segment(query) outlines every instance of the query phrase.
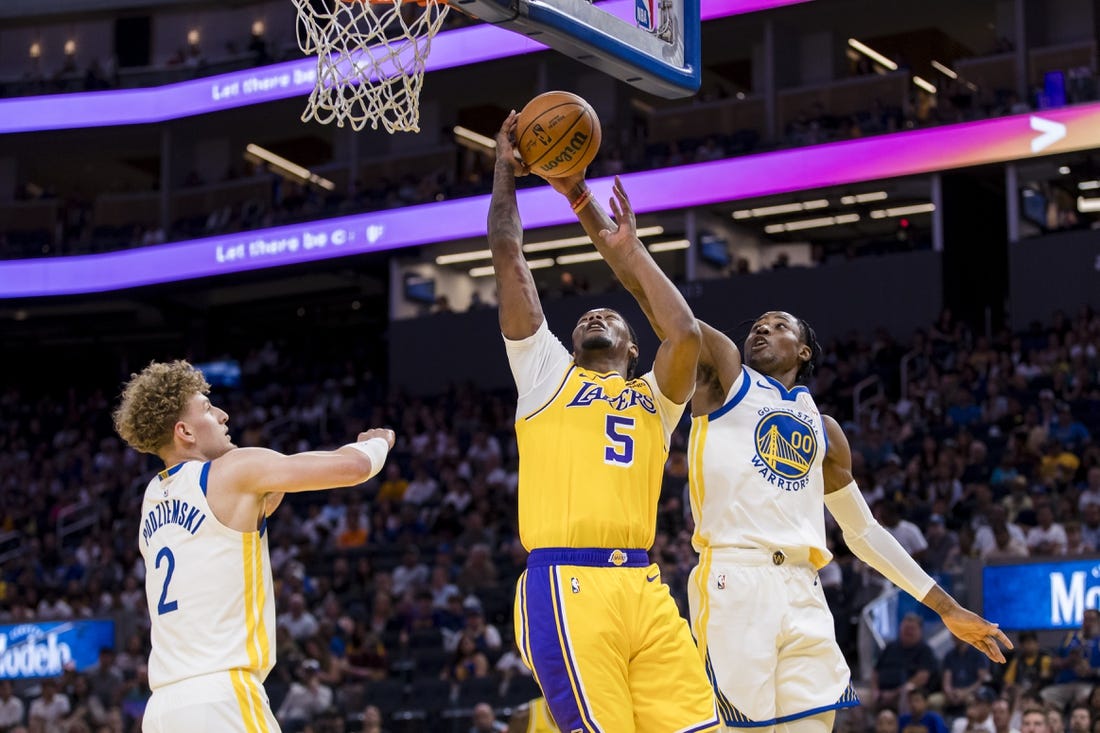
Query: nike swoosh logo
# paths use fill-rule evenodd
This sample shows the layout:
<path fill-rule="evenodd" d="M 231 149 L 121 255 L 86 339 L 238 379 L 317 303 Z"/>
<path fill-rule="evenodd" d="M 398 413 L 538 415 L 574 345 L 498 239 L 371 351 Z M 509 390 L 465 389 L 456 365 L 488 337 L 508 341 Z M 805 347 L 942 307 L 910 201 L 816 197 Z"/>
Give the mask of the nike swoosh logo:
<path fill-rule="evenodd" d="M 758 380 L 757 385 L 758 386 L 765 389 L 771 389 L 771 385 L 767 383 L 764 383 L 759 381 Z"/>
<path fill-rule="evenodd" d="M 646 582 L 654 582 L 659 576 L 659 574 L 651 577 L 647 576 L 646 580 L 648 581 Z"/>

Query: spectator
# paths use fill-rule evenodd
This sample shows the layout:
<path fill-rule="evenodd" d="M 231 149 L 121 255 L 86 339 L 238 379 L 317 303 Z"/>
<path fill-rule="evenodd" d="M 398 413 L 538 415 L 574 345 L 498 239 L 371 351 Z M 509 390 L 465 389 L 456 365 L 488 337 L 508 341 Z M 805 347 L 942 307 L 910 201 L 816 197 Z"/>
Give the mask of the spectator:
<path fill-rule="evenodd" d="M 508 729 L 507 725 L 496 720 L 495 714 L 493 708 L 487 703 L 482 702 L 477 704 L 473 710 L 472 721 L 473 725 L 470 729 L 470 733 L 507 733 Z"/>
<path fill-rule="evenodd" d="M 1030 553 L 1034 555 L 1065 555 L 1067 546 L 1067 538 L 1065 530 L 1061 524 L 1054 522 L 1053 508 L 1048 504 L 1039 507 L 1036 511 L 1037 526 L 1032 528 L 1027 534 L 1027 543 Z"/>
<path fill-rule="evenodd" d="M 1092 724 L 1090 708 L 1087 705 L 1079 704 L 1071 708 L 1069 726 L 1069 733 L 1092 733 Z"/>
<path fill-rule="evenodd" d="M 299 593 L 295 593 L 290 597 L 286 614 L 279 614 L 278 625 L 286 628 L 293 639 L 300 642 L 316 634 L 319 627 L 317 620 L 305 607 L 305 598 Z"/>
<path fill-rule="evenodd" d="M 429 503 L 433 500 L 438 491 L 438 483 L 435 479 L 431 478 L 423 466 L 419 466 L 415 471 L 413 480 L 409 482 L 404 494 L 404 501 L 419 506 Z"/>
<path fill-rule="evenodd" d="M 395 596 L 404 596 L 407 592 L 415 590 L 427 582 L 429 578 L 429 571 L 427 566 L 420 561 L 420 550 L 415 544 L 409 544 L 404 551 L 401 564 L 392 572 L 393 584 L 393 592 Z"/>
<path fill-rule="evenodd" d="M 0 731 L 8 731 L 14 727 L 22 725 L 25 709 L 24 703 L 20 698 L 13 695 L 12 684 L 10 680 L 4 679 L 0 681 Z"/>
<path fill-rule="evenodd" d="M 280 707 L 276 716 L 280 724 L 285 727 L 294 727 L 310 721 L 328 709 L 332 705 L 333 695 L 331 688 L 321 683 L 319 679 L 320 665 L 317 660 L 307 659 L 299 666 L 299 680 L 292 683 Z"/>
<path fill-rule="evenodd" d="M 925 688 L 939 669 L 934 652 L 923 639 L 923 620 L 918 614 L 908 613 L 900 623 L 898 639 L 887 644 L 880 655 L 872 675 L 872 700 L 877 707 L 897 708 L 902 703 L 902 695 L 913 689 Z"/>
<path fill-rule="evenodd" d="M 374 705 L 369 705 L 364 709 L 363 716 L 363 721 L 361 733 L 389 733 L 382 726 L 382 717 L 380 709 Z"/>
<path fill-rule="evenodd" d="M 956 533 L 947 529 L 942 515 L 932 514 L 929 518 L 925 536 L 928 547 L 925 553 L 924 568 L 933 576 L 944 572 L 949 560 L 958 550 L 958 537 Z"/>
<path fill-rule="evenodd" d="M 336 538 L 336 547 L 342 550 L 366 547 L 368 539 L 368 528 L 363 524 L 360 513 L 356 511 L 347 512 L 343 529 Z"/>
<path fill-rule="evenodd" d="M 458 682 L 473 678 L 483 678 L 488 675 L 490 668 L 488 659 L 484 653 L 478 649 L 474 639 L 464 631 L 459 637 L 455 651 L 451 660 L 441 674 L 442 679 Z"/>
<path fill-rule="evenodd" d="M 1053 705 L 1058 709 L 1064 709 L 1072 702 L 1078 702 L 1087 698 L 1098 676 L 1100 669 L 1100 611 L 1093 609 L 1086 609 L 1083 614 L 1082 628 L 1067 635 L 1059 651 L 1059 658 L 1054 662 L 1055 674 L 1054 684 L 1043 689 L 1040 694 L 1044 701 Z"/>
<path fill-rule="evenodd" d="M 69 700 L 65 695 L 58 692 L 56 679 L 44 678 L 41 684 L 41 696 L 31 702 L 29 713 L 29 727 L 45 733 L 65 733 L 64 719 L 71 711 Z"/>
<path fill-rule="evenodd" d="M 944 657 L 942 668 L 942 689 L 945 700 L 944 711 L 951 714 L 958 714 L 978 690 L 990 680 L 989 661 L 987 657 L 969 644 L 956 638 L 953 647 Z"/>
<path fill-rule="evenodd" d="M 467 601 L 465 605 L 465 622 L 464 633 L 473 639 L 478 649 L 494 658 L 501 650 L 502 640 L 499 630 L 492 624 L 486 622 L 481 604 L 475 601 Z"/>
<path fill-rule="evenodd" d="M 1012 711 L 1009 701 L 1002 697 L 995 700 L 992 705 L 991 712 L 995 733 L 1021 733 L 1011 725 Z"/>
<path fill-rule="evenodd" d="M 1082 523 L 1074 519 L 1063 523 L 1067 539 L 1065 555 L 1073 557 L 1094 553 L 1097 547 L 1091 542 L 1085 540 Z"/>
<path fill-rule="evenodd" d="M 995 699 L 995 695 L 989 688 L 979 687 L 971 692 L 966 701 L 966 716 L 956 719 L 952 726 L 951 733 L 970 733 L 976 730 L 986 733 L 995 733 L 995 728 L 992 716 L 992 704 Z"/>
<path fill-rule="evenodd" d="M 1022 718 L 1021 733 L 1052 733 L 1045 713 L 1042 709 L 1033 708 L 1024 712 Z"/>
<path fill-rule="evenodd" d="M 899 728 L 897 715 L 894 710 L 888 707 L 884 707 L 880 709 L 875 718 L 874 729 L 874 733 L 898 733 Z"/>
<path fill-rule="evenodd" d="M 492 560 L 489 546 L 484 543 L 478 543 L 470 547 L 467 559 L 456 580 L 459 587 L 466 592 L 472 592 L 482 589 L 496 586 L 498 582 L 498 573 L 495 565 Z"/>
<path fill-rule="evenodd" d="M 908 712 L 900 716 L 898 720 L 898 725 L 901 730 L 905 730 L 910 724 L 916 724 L 924 727 L 928 733 L 948 733 L 948 728 L 942 716 L 938 713 L 929 709 L 927 693 L 921 688 L 916 688 L 909 691 L 908 696 Z"/>
<path fill-rule="evenodd" d="M 1019 634 L 1019 650 L 1009 662 L 1004 673 L 1004 684 L 1018 694 L 1038 694 L 1039 690 L 1052 682 L 1053 678 L 1052 656 L 1040 648 L 1037 634 L 1033 631 L 1024 631 Z"/>
<path fill-rule="evenodd" d="M 877 503 L 876 507 L 880 523 L 902 546 L 909 554 L 919 561 L 923 560 L 924 553 L 928 546 L 924 536 L 916 525 L 901 517 L 904 506 L 888 500 Z"/>
<path fill-rule="evenodd" d="M 1051 732 L 1052 733 L 1066 733 L 1066 730 L 1064 722 L 1064 717 L 1060 709 L 1051 708 L 1047 710 L 1046 714 L 1048 726 Z"/>
<path fill-rule="evenodd" d="M 1021 527 L 1008 519 L 1008 512 L 1004 506 L 994 505 L 988 511 L 988 522 L 976 529 L 974 545 L 980 556 L 984 556 L 996 547 L 996 543 L 993 528 L 1003 524 L 1010 536 L 1012 546 L 1020 546 L 1027 547 L 1027 538 Z"/>
<path fill-rule="evenodd" d="M 436 609 L 441 609 L 446 607 L 448 599 L 453 595 L 461 597 L 457 586 L 450 582 L 447 569 L 441 565 L 437 565 L 432 568 L 428 585 L 428 590 L 432 593 L 433 605 Z"/>
<path fill-rule="evenodd" d="M 409 483 L 403 476 L 400 467 L 397 462 L 391 462 L 387 464 L 385 471 L 385 480 L 381 483 L 377 497 L 377 501 L 401 502 L 404 498 Z"/>

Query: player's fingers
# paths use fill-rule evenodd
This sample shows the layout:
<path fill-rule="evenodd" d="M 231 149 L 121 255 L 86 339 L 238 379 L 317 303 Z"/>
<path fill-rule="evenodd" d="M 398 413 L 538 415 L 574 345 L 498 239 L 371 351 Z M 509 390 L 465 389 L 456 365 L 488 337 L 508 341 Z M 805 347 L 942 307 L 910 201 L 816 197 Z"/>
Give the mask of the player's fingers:
<path fill-rule="evenodd" d="M 1008 649 L 1013 649 L 1014 647 L 1010 639 L 999 628 L 995 628 L 992 634 L 992 637 L 1003 646 Z"/>
<path fill-rule="evenodd" d="M 609 200 L 609 205 L 613 213 L 616 222 L 621 222 L 623 214 L 621 206 L 615 197 L 611 197 Z"/>
<path fill-rule="evenodd" d="M 615 185 L 616 189 L 620 192 L 623 199 L 627 207 L 631 207 L 629 197 L 627 193 L 619 175 L 615 175 Z"/>

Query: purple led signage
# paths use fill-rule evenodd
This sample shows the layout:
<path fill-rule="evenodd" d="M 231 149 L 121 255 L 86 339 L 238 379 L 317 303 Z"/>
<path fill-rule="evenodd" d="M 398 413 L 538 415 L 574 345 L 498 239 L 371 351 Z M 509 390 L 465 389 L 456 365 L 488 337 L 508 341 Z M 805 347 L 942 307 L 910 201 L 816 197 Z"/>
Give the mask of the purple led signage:
<path fill-rule="evenodd" d="M 1100 105 L 1096 104 L 894 134 L 631 174 L 622 177 L 638 213 L 674 209 L 1031 157 L 1100 147 Z M 0 298 L 56 295 L 97 292 L 196 278 L 484 235 L 488 196 L 469 198 L 185 242 L 97 255 L 45 258 L 0 262 Z M 576 221 L 566 202 L 547 186 L 519 191 L 519 201 L 525 227 L 532 229 Z M 601 201 L 610 194 L 610 178 L 591 181 Z"/>
<path fill-rule="evenodd" d="M 220 111 L 309 94 L 316 82 L 316 58 L 303 59 L 151 88 L 26 97 L 0 101 L 0 134 L 33 131 L 151 123 Z M 524 36 L 489 25 L 479 25 L 438 34 L 425 67 L 432 71 L 539 51 L 548 48 Z M 804 2 L 809 0 L 702 0 L 702 20 L 708 20 Z M 609 0 L 599 6 L 623 19 L 633 19 L 634 0 Z"/>

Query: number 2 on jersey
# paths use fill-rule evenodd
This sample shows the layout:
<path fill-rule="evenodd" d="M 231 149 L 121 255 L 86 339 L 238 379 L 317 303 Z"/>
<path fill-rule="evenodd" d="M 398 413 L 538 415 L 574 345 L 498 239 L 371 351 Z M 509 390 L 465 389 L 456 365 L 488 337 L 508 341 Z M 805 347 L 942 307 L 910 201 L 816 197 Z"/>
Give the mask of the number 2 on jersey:
<path fill-rule="evenodd" d="M 605 463 L 624 466 L 632 465 L 634 450 L 634 440 L 628 431 L 632 431 L 635 426 L 635 418 L 608 414 L 606 418 L 605 432 L 612 445 L 605 446 L 605 453 L 604 457 Z"/>
<path fill-rule="evenodd" d="M 161 595 L 157 606 L 158 614 L 161 615 L 177 610 L 178 606 L 178 601 L 166 601 L 168 591 L 168 587 L 171 581 L 175 563 L 173 554 L 168 547 L 164 547 L 158 553 L 155 560 L 155 569 L 160 569 L 162 559 L 166 560 L 167 570 Z"/>

